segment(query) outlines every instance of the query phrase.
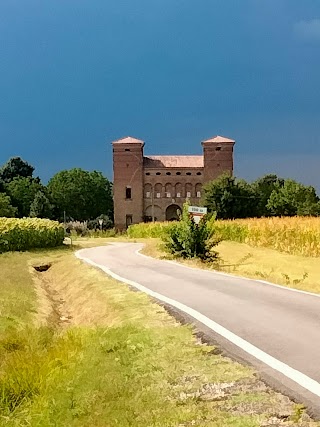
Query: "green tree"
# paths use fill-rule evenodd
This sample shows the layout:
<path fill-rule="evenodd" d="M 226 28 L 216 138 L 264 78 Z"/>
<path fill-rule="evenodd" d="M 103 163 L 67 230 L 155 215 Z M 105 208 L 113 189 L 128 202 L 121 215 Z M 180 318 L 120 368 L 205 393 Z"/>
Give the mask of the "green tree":
<path fill-rule="evenodd" d="M 30 217 L 34 217 L 45 218 L 51 219 L 53 215 L 53 206 L 50 202 L 50 201 L 46 195 L 43 191 L 39 190 L 35 195 L 34 199 L 31 204 L 30 209 Z"/>
<path fill-rule="evenodd" d="M 1 177 L 0 179 L 0 193 L 4 193 L 5 191 L 5 184 L 3 180 L 2 179 Z"/>
<path fill-rule="evenodd" d="M 243 180 L 238 180 L 234 177 L 228 174 L 224 174 L 204 186 L 204 204 L 208 209 L 209 212 L 216 212 L 217 218 L 223 219 L 242 218 L 256 216 L 256 208 L 257 204 L 255 192 L 250 184 Z"/>
<path fill-rule="evenodd" d="M 273 190 L 279 188 L 281 188 L 284 184 L 284 179 L 278 177 L 274 174 L 269 174 L 257 179 L 251 185 L 256 195 L 256 199 L 257 203 L 256 208 L 256 213 L 258 217 L 267 216 L 271 215 L 270 211 L 267 207 L 268 201 L 270 197 Z"/>
<path fill-rule="evenodd" d="M 112 186 L 108 179 L 103 176 L 100 172 L 95 171 L 91 172 L 85 171 L 79 168 L 62 171 L 56 174 L 49 182 L 47 187 L 51 198 L 56 208 L 55 214 L 58 219 L 62 219 L 65 210 L 67 217 L 77 220 L 85 220 L 94 219 L 103 213 L 113 218 Z"/>
<path fill-rule="evenodd" d="M 25 161 L 19 157 L 14 157 L 9 159 L 7 163 L 0 169 L 0 179 L 5 183 L 11 182 L 14 178 L 19 177 L 23 177 L 25 178 L 32 177 L 34 171 L 34 167 L 29 164 Z"/>
<path fill-rule="evenodd" d="M 18 217 L 25 217 L 29 216 L 31 205 L 38 191 L 42 190 L 43 186 L 37 180 L 30 177 L 23 177 L 19 176 L 12 179 L 6 186 L 6 192 L 11 198 L 13 206 L 19 209 L 17 213 Z"/>
<path fill-rule="evenodd" d="M 306 186 L 291 179 L 287 179 L 282 186 L 278 184 L 271 194 L 268 202 L 267 207 L 273 215 L 281 216 L 310 215 L 320 215 L 320 206 L 319 199 L 313 186 Z"/>
<path fill-rule="evenodd" d="M 14 208 L 11 204 L 11 200 L 9 196 L 3 193 L 0 193 L 0 217 L 15 217 L 16 212 L 16 208 Z"/>

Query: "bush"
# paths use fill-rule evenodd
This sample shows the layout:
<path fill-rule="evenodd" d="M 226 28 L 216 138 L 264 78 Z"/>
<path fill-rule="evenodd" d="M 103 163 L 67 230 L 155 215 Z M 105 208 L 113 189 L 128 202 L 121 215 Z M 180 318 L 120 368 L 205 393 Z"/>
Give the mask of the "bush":
<path fill-rule="evenodd" d="M 87 236 L 89 233 L 87 221 L 82 222 L 80 221 L 70 221 L 66 223 L 66 232 L 69 234 L 74 234 L 78 236 Z"/>
<path fill-rule="evenodd" d="M 183 208 L 182 215 L 180 221 L 173 223 L 172 226 L 166 228 L 163 238 L 165 249 L 171 254 L 178 257 L 187 258 L 200 258 L 202 261 L 211 262 L 218 260 L 218 253 L 212 249 L 220 242 L 215 236 L 215 229 L 214 225 L 215 221 L 215 216 L 211 216 L 211 218 L 203 217 L 197 225 L 188 211 L 188 204 L 186 203 Z"/>
<path fill-rule="evenodd" d="M 112 238 L 113 221 L 108 216 L 103 214 L 93 220 L 83 221 L 75 221 L 71 220 L 66 223 L 66 231 L 67 233 L 82 237 L 95 235 L 98 233 L 101 237 L 111 235 Z M 102 227 L 100 225 L 99 220 L 103 220 Z"/>
<path fill-rule="evenodd" d="M 99 231 L 104 231 L 109 230 L 113 228 L 113 222 L 108 215 L 102 214 L 101 215 L 96 218 L 96 219 L 88 221 L 87 225 L 90 230 Z M 100 226 L 100 220 L 102 220 L 102 226 Z"/>
<path fill-rule="evenodd" d="M 0 252 L 13 251 L 22 251 L 37 248 L 46 248 L 59 246 L 63 244 L 64 236 L 64 231 L 62 226 L 57 222 L 46 219 L 30 218 L 17 219 L 15 218 L 0 218 Z"/>

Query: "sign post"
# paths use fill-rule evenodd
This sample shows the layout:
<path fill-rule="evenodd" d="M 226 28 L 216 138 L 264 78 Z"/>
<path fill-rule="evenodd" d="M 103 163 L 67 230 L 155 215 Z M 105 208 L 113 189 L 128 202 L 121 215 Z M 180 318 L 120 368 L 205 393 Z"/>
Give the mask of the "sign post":
<path fill-rule="evenodd" d="M 205 207 L 189 206 L 188 210 L 191 215 L 192 215 L 194 220 L 196 224 L 199 224 L 200 221 L 203 216 L 207 214 L 207 208 Z"/>

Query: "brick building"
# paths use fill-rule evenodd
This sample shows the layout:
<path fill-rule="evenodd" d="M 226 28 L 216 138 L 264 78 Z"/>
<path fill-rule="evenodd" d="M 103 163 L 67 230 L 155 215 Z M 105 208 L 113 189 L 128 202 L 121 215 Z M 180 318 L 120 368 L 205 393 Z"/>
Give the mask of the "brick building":
<path fill-rule="evenodd" d="M 202 142 L 203 155 L 161 156 L 143 156 L 144 142 L 132 137 L 126 137 L 113 142 L 114 194 L 114 208 L 115 228 L 124 230 L 128 225 L 146 221 L 156 220 L 160 221 L 177 219 L 185 200 L 189 199 L 191 204 L 199 205 L 201 197 L 202 185 L 217 177 L 226 171 L 233 173 L 233 148 L 235 141 L 221 136 L 217 136 Z"/>

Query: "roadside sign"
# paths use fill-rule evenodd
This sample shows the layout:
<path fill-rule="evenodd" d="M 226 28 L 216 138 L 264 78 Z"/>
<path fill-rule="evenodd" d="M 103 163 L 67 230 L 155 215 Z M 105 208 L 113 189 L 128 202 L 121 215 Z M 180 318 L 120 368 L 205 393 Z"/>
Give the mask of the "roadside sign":
<path fill-rule="evenodd" d="M 203 216 L 207 214 L 207 208 L 205 207 L 189 206 L 188 211 L 190 213 L 193 215 L 193 218 L 196 224 L 199 224 L 200 220 Z"/>
<path fill-rule="evenodd" d="M 188 211 L 193 214 L 196 214 L 203 215 L 207 214 L 207 208 L 205 207 L 189 206 Z"/>

